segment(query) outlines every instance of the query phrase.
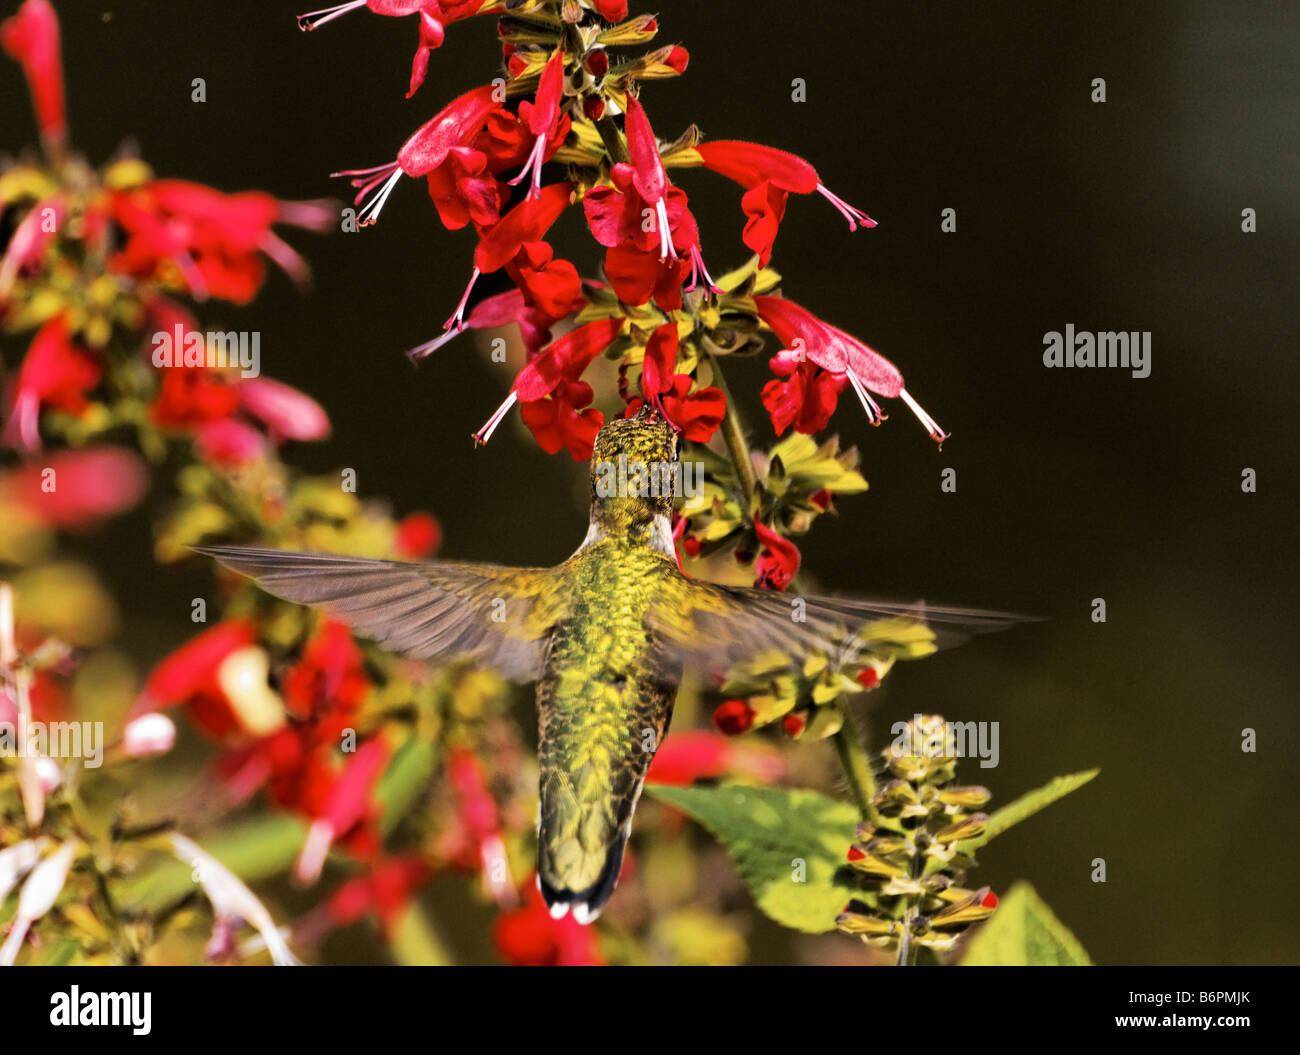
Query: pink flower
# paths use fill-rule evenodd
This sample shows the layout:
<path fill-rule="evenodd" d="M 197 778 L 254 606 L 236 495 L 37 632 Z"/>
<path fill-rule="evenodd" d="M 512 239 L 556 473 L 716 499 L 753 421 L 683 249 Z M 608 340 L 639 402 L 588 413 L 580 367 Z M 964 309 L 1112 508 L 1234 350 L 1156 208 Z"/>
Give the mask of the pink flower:
<path fill-rule="evenodd" d="M 61 196 L 56 195 L 39 202 L 29 210 L 15 230 L 0 262 L 0 302 L 6 297 L 19 272 L 34 269 L 42 260 L 46 248 L 55 238 L 66 214 L 66 206 Z"/>
<path fill-rule="evenodd" d="M 129 757 L 138 758 L 161 754 L 170 751 L 175 741 L 176 727 L 170 718 L 163 714 L 155 712 L 139 716 L 128 723 L 124 731 L 123 740 L 123 748 Z"/>
<path fill-rule="evenodd" d="M 541 170 L 549 144 L 554 143 L 557 147 L 560 139 L 560 105 L 564 84 L 564 48 L 559 47 L 544 68 L 540 78 L 535 100 L 527 114 L 528 129 L 536 140 L 523 169 L 510 183 L 516 185 L 532 174 L 531 184 L 527 197 L 532 198 L 540 194 L 541 180 Z"/>
<path fill-rule="evenodd" d="M 242 421 L 232 418 L 222 418 L 198 424 L 195 433 L 195 448 L 200 457 L 211 465 L 227 468 L 236 468 L 257 460 L 266 454 L 268 447 L 266 439 L 258 430 Z"/>
<path fill-rule="evenodd" d="M 63 145 L 67 132 L 60 48 L 60 33 L 56 14 L 48 0 L 25 0 L 17 13 L 0 24 L 0 46 L 23 67 L 43 140 L 51 150 L 58 151 Z"/>
<path fill-rule="evenodd" d="M 868 394 L 868 390 L 887 398 L 901 398 L 936 441 L 940 443 L 949 436 L 903 387 L 903 377 L 895 365 L 852 336 L 821 320 L 789 299 L 759 295 L 753 299 L 759 315 L 789 350 L 805 357 L 837 377 L 846 377 L 858 395 L 870 422 L 877 425 L 886 416 Z"/>
<path fill-rule="evenodd" d="M 134 506 L 147 490 L 148 476 L 138 455 L 121 449 L 108 447 L 71 449 L 50 455 L 42 465 L 27 465 L 0 478 L 0 504 L 22 505 L 35 519 L 55 528 L 81 530 L 89 529 L 106 517 L 118 514 Z"/>
<path fill-rule="evenodd" d="M 256 377 L 243 380 L 237 387 L 241 405 L 267 427 L 273 440 L 291 439 L 305 441 L 320 440 L 330 435 L 330 423 L 325 411 L 317 402 L 291 386 L 266 377 Z"/>

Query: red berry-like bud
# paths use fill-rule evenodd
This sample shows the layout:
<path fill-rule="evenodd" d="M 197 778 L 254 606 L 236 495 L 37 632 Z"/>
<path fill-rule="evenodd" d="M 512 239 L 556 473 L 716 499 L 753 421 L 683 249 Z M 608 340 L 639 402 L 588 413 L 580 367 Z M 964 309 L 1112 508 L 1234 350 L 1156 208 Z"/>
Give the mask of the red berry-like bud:
<path fill-rule="evenodd" d="M 588 119 L 595 121 L 600 119 L 603 115 L 605 110 L 605 103 L 603 99 L 596 97 L 588 97 L 583 100 L 583 110 Z"/>
<path fill-rule="evenodd" d="M 605 77 L 609 68 L 609 61 L 607 53 L 601 48 L 587 53 L 583 61 L 587 70 L 598 80 Z"/>
<path fill-rule="evenodd" d="M 512 77 L 519 77 L 524 71 L 527 65 L 526 61 L 520 55 L 510 55 L 507 67 Z"/>
<path fill-rule="evenodd" d="M 689 62 L 689 54 L 687 50 L 680 46 L 673 46 L 666 59 L 665 63 L 676 72 L 680 74 L 685 70 Z"/>
<path fill-rule="evenodd" d="M 832 500 L 832 493 L 828 490 L 824 489 L 815 493 L 810 496 L 810 501 L 820 509 L 825 510 L 830 507 Z"/>
<path fill-rule="evenodd" d="M 755 710 L 742 700 L 734 699 L 725 702 L 715 709 L 713 716 L 715 726 L 723 733 L 730 736 L 742 734 L 751 728 L 755 715 Z"/>
<path fill-rule="evenodd" d="M 998 904 L 999 899 L 996 894 L 991 891 L 989 891 L 980 902 L 981 906 L 990 909 L 995 908 Z"/>
<path fill-rule="evenodd" d="M 702 547 L 700 540 L 692 536 L 687 536 L 683 541 L 683 548 L 687 554 L 693 557 L 698 556 L 701 551 Z"/>
<path fill-rule="evenodd" d="M 806 725 L 804 717 L 798 714 L 791 713 L 785 716 L 783 720 L 783 727 L 786 733 L 792 737 L 797 736 L 802 732 Z"/>
<path fill-rule="evenodd" d="M 880 676 L 874 667 L 867 667 L 858 673 L 857 679 L 862 686 L 867 689 L 875 688 L 880 682 Z"/>
<path fill-rule="evenodd" d="M 852 846 L 848 851 L 847 856 L 847 860 L 851 861 L 860 860 L 867 856 L 865 852 L 856 846 Z"/>

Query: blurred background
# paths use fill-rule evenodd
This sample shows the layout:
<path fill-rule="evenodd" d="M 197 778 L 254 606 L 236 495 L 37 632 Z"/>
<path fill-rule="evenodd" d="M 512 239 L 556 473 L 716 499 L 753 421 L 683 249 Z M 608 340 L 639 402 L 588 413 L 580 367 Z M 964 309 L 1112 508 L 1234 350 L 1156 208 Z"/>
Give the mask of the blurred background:
<path fill-rule="evenodd" d="M 916 396 L 954 436 L 939 452 L 899 404 L 885 427 L 872 430 L 847 394 L 832 424 L 845 444 L 858 444 L 871 488 L 801 541 L 806 571 L 822 590 L 1025 610 L 1047 619 L 898 670 L 866 715 L 874 746 L 883 746 L 891 724 L 920 711 L 1000 724 L 1000 765 L 964 776 L 987 784 L 1002 803 L 1058 774 L 1101 766 L 1101 777 L 985 850 L 977 878 L 997 890 L 1028 877 L 1099 963 L 1293 963 L 1300 916 L 1288 891 L 1300 861 L 1300 809 L 1288 767 L 1300 742 L 1294 674 L 1299 593 L 1294 572 L 1296 459 L 1288 421 L 1298 380 L 1298 9 L 1286 3 L 668 3 L 658 5 L 662 43 L 682 42 L 692 53 L 687 75 L 642 92 L 658 134 L 669 140 L 694 121 L 709 137 L 755 139 L 808 157 L 830 187 L 881 224 L 850 237 L 836 212 L 812 198 L 792 201 L 774 256 L 788 295 L 895 360 Z M 261 330 L 263 370 L 314 395 L 331 413 L 334 438 L 288 452 L 288 461 L 312 473 L 355 467 L 361 492 L 438 516 L 448 557 L 550 565 L 568 556 L 585 530 L 584 466 L 544 454 L 519 426 L 475 452 L 468 438 L 503 398 L 508 384 L 462 337 L 414 372 L 401 351 L 437 334 L 468 278 L 473 236 L 443 231 L 420 183 L 403 180 L 374 229 L 293 240 L 315 267 L 315 289 L 304 297 L 280 274 L 247 311 L 214 305 L 200 316 L 207 327 Z M 453 25 L 416 99 L 404 100 L 414 23 L 355 13 L 308 36 L 296 30 L 292 0 L 196 3 L 79 1 L 60 3 L 73 142 L 96 164 L 132 135 L 156 172 L 293 199 L 343 195 L 329 171 L 380 164 L 447 99 L 492 77 L 498 57 L 491 20 Z M 187 607 L 206 571 L 160 572 L 151 559 L 148 512 L 119 520 L 82 545 L 126 610 L 126 646 L 147 664 L 192 634 Z M 1043 369 L 1043 333 L 1076 329 L 1152 331 L 1152 373 Z M 689 193 L 714 275 L 744 261 L 738 189 L 704 170 L 676 176 Z M 1 72 L 0 144 L 34 141 L 20 72 L 10 64 Z M 762 356 L 729 372 L 756 444 L 773 440 L 756 395 L 769 374 Z M 753 958 L 779 962 L 793 955 L 774 925 L 758 923 Z M 558 252 L 584 243 L 574 212 L 553 233 Z M 192 78 L 206 79 L 207 102 L 191 103 Z M 944 468 L 957 470 L 956 493 L 939 491 Z M 1242 209 L 1256 210 L 1258 232 L 1242 233 Z M 1106 79 L 1106 103 L 1090 101 L 1094 77 Z M 1257 494 L 1240 489 L 1245 467 L 1258 473 Z M 1091 621 L 1093 598 L 1106 599 L 1107 622 Z M 1258 733 L 1256 753 L 1240 750 L 1244 728 Z M 945 208 L 956 209 L 957 232 L 940 231 Z M 1106 883 L 1091 881 L 1094 858 L 1106 859 Z M 793 79 L 806 81 L 807 102 L 791 101 Z M 596 256 L 573 255 L 592 274 Z"/>

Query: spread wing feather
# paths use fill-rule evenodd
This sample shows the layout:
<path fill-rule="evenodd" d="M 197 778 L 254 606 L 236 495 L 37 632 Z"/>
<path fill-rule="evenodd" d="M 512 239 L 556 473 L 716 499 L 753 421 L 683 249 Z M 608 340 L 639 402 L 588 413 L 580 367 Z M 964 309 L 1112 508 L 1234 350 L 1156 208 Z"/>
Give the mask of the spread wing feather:
<path fill-rule="evenodd" d="M 918 642 L 917 629 L 924 627 L 924 652 L 959 644 L 972 634 L 998 630 L 1029 618 L 1009 613 L 972 609 L 794 594 L 673 577 L 666 583 L 650 617 L 670 653 L 695 665 L 719 671 L 772 650 L 801 657 L 816 650 L 852 659 L 852 652 L 896 644 L 914 647 Z"/>
<path fill-rule="evenodd" d="M 547 569 L 511 568 L 481 563 L 438 561 L 416 563 L 256 548 L 212 546 L 195 548 L 234 571 L 253 578 L 266 592 L 292 602 L 317 606 L 389 650 L 419 659 L 469 659 L 517 681 L 536 679 L 543 663 L 543 637 L 556 617 L 563 587 L 559 582 L 544 596 L 551 573 Z"/>

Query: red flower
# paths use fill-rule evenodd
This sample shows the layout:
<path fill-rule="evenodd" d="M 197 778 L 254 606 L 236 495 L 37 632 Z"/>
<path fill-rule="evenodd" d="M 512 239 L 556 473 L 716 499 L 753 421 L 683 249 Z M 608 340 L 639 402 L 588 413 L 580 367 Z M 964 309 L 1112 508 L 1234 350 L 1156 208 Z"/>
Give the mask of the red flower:
<path fill-rule="evenodd" d="M 10 56 L 21 64 L 27 80 L 42 138 L 50 149 L 57 151 L 62 147 L 67 131 L 65 110 L 63 77 L 60 53 L 60 36 L 57 15 L 48 0 L 25 0 L 17 13 L 0 24 L 0 45 Z"/>
<path fill-rule="evenodd" d="M 561 46 L 554 53 L 542 71 L 534 103 L 525 110 L 521 104 L 521 115 L 526 121 L 530 132 L 536 139 L 523 169 L 509 184 L 516 185 L 532 174 L 532 182 L 526 197 L 534 199 L 541 191 L 541 169 L 547 158 L 548 146 L 552 155 L 568 132 L 568 123 L 561 127 L 560 103 L 564 85 L 564 50 Z"/>
<path fill-rule="evenodd" d="M 668 181 L 652 130 L 640 104 L 629 96 L 625 124 L 631 162 L 616 164 L 611 171 L 612 186 L 595 187 L 584 197 L 584 208 L 593 237 L 606 248 L 606 272 L 620 300 L 629 304 L 641 304 L 652 297 L 666 312 L 681 308 L 681 283 L 690 275 L 692 289 L 700 277 L 717 291 L 703 263 L 696 223 L 687 206 L 687 195 Z M 681 261 L 678 253 L 685 254 L 690 265 Z"/>
<path fill-rule="evenodd" d="M 400 17 L 420 13 L 419 43 L 413 60 L 407 98 L 414 95 L 426 77 L 430 51 L 441 46 L 445 37 L 445 27 L 456 21 L 499 8 L 497 4 L 488 3 L 484 0 L 346 0 L 338 5 L 297 16 L 299 27 L 305 31 L 311 31 L 352 11 L 364 7 L 379 15 Z"/>
<path fill-rule="evenodd" d="M 755 586 L 784 591 L 797 572 L 801 561 L 800 553 L 794 543 L 777 534 L 760 521 L 755 521 L 755 530 L 762 547 L 755 563 L 756 575 Z"/>
<path fill-rule="evenodd" d="M 376 738 L 368 741 L 348 757 L 329 791 L 320 814 L 312 824 L 294 869 L 295 876 L 302 882 L 313 882 L 319 875 L 329 850 L 334 841 L 373 819 L 378 809 L 372 801 L 374 788 L 388 759 L 388 746 L 382 739 Z"/>
<path fill-rule="evenodd" d="M 80 530 L 92 527 L 105 517 L 117 514 L 135 505 L 148 489 L 148 476 L 139 457 L 132 452 L 110 447 L 64 450 L 43 459 L 43 464 L 28 464 L 0 477 L 0 509 L 22 507 L 35 520 L 54 528 Z"/>
<path fill-rule="evenodd" d="M 19 371 L 11 403 L 10 417 L 5 430 L 7 439 L 18 442 L 30 451 L 40 448 L 39 414 L 42 409 L 53 408 L 76 414 L 82 413 L 88 404 L 84 394 L 97 385 L 102 373 L 97 357 L 71 343 L 67 319 L 62 315 L 57 315 L 44 324 L 33 339 Z"/>
<path fill-rule="evenodd" d="M 523 895 L 524 907 L 501 913 L 493 927 L 493 941 L 505 962 L 522 966 L 601 966 L 605 964 L 594 929 L 578 923 L 570 912 L 558 920 L 553 919 L 535 883 L 530 881 Z"/>
<path fill-rule="evenodd" d="M 589 460 L 595 435 L 603 423 L 603 414 L 588 407 L 592 397 L 592 388 L 579 380 L 585 369 L 619 334 L 625 320 L 620 317 L 589 322 L 551 343 L 522 369 L 508 397 L 474 437 L 477 443 L 486 443 L 511 407 L 520 400 L 524 405 L 523 417 L 544 449 L 552 454 L 567 446 L 575 461 Z"/>
<path fill-rule="evenodd" d="M 66 206 L 61 196 L 55 195 L 39 202 L 30 209 L 15 229 L 0 261 L 0 302 L 5 299 L 19 273 L 36 268 L 41 262 L 46 248 L 56 237 L 66 214 Z"/>
<path fill-rule="evenodd" d="M 417 178 L 429 175 L 441 166 L 454 148 L 469 146 L 496 105 L 494 98 L 495 86 L 487 85 L 472 90 L 455 99 L 414 133 L 401 148 L 394 162 L 363 170 L 345 170 L 332 174 L 338 177 L 350 176 L 352 185 L 359 189 L 353 203 L 359 205 L 368 198 L 358 215 L 358 225 L 365 226 L 376 222 L 383 207 L 397 181 L 404 175 Z"/>
<path fill-rule="evenodd" d="M 676 786 L 689 786 L 699 779 L 715 779 L 729 773 L 740 773 L 768 783 L 780 778 L 786 767 L 780 756 L 770 751 L 743 747 L 729 738 L 707 731 L 691 731 L 673 734 L 667 738 L 653 760 L 646 778 L 648 782 Z"/>
<path fill-rule="evenodd" d="M 377 920 L 386 940 L 414 895 L 432 877 L 432 869 L 425 861 L 413 854 L 382 858 L 370 864 L 368 874 L 347 880 L 331 896 L 326 904 L 326 914 L 335 925 L 348 925 L 369 914 Z"/>
<path fill-rule="evenodd" d="M 406 354 L 413 360 L 425 357 L 449 342 L 465 329 L 488 329 L 518 323 L 528 352 L 533 355 L 550 340 L 549 328 L 557 319 L 529 305 L 523 290 L 516 288 L 480 301 L 467 314 L 461 328 L 449 329 L 436 338 L 409 350 Z M 582 300 L 572 300 L 569 314 L 579 309 L 586 301 L 579 290 L 577 297 Z"/>
<path fill-rule="evenodd" d="M 431 515 L 425 512 L 415 512 L 402 519 L 397 525 L 393 546 L 394 552 L 400 557 L 413 560 L 427 558 L 438 550 L 441 540 L 441 530 L 437 520 Z"/>
<path fill-rule="evenodd" d="M 745 700 L 733 699 L 725 702 L 717 707 L 713 714 L 714 724 L 721 732 L 729 736 L 740 735 L 752 727 L 756 712 Z"/>
<path fill-rule="evenodd" d="M 279 381 L 263 377 L 251 377 L 241 381 L 237 387 L 237 392 L 242 408 L 265 424 L 273 440 L 279 442 L 288 439 L 309 441 L 323 439 L 330 434 L 330 424 L 325 411 L 320 405 L 300 391 Z"/>
<path fill-rule="evenodd" d="M 495 178 L 487 169 L 487 156 L 472 147 L 457 146 L 450 149 L 444 162 L 427 175 L 429 193 L 447 230 L 459 230 L 472 222 L 477 227 L 487 227 L 498 222 L 501 202 L 500 188 Z"/>
<path fill-rule="evenodd" d="M 762 388 L 761 399 L 771 418 L 776 434 L 781 435 L 792 423 L 798 433 L 812 434 L 826 427 L 837 405 L 839 394 L 848 382 L 844 375 L 837 376 L 824 370 L 807 358 L 801 359 L 786 350 L 772 358 L 770 365 L 773 371 L 784 378 L 771 380 Z"/>
<path fill-rule="evenodd" d="M 158 426 L 176 428 L 197 428 L 205 423 L 228 418 L 237 411 L 240 403 L 240 396 L 235 385 L 229 382 L 222 372 L 201 367 L 173 367 L 161 370 L 161 382 L 158 392 L 149 407 L 149 417 Z"/>
<path fill-rule="evenodd" d="M 204 631 L 171 653 L 155 666 L 131 712 L 132 716 L 153 712 L 163 707 L 185 703 L 199 728 L 219 739 L 239 729 L 239 720 L 220 683 L 218 674 L 222 664 L 233 654 L 254 644 L 256 637 L 254 625 L 242 620 L 226 620 Z"/>
<path fill-rule="evenodd" d="M 688 375 L 675 373 L 675 368 L 679 339 L 676 323 L 670 322 L 657 327 L 647 343 L 640 382 L 642 394 L 686 439 L 706 443 L 716 431 L 725 414 L 725 398 L 721 390 L 711 387 L 689 393 L 695 381 Z M 639 410 L 640 400 L 629 401 L 628 416 Z"/>
<path fill-rule="evenodd" d="M 153 278 L 165 264 L 179 269 L 191 293 L 200 299 L 212 296 L 246 304 L 259 290 L 265 271 L 262 254 L 272 258 L 296 281 L 305 282 L 310 272 L 304 260 L 271 229 L 276 222 L 321 230 L 331 217 L 326 206 L 310 203 L 285 203 L 256 190 L 228 195 L 209 187 L 180 180 L 155 180 L 139 188 L 113 193 L 110 212 L 126 234 L 125 246 L 109 260 L 111 268 L 136 277 Z"/>
<path fill-rule="evenodd" d="M 235 468 L 257 460 L 266 454 L 268 446 L 266 439 L 258 430 L 243 422 L 232 418 L 221 418 L 198 425 L 195 434 L 195 449 L 203 460 L 213 465 L 225 468 Z"/>
<path fill-rule="evenodd" d="M 461 867 L 481 872 L 485 891 L 499 904 L 516 904 L 516 893 L 509 880 L 505 847 L 497 804 L 489 789 L 484 765 L 474 753 L 464 748 L 457 748 L 450 753 L 447 762 L 447 774 L 456 799 L 457 826 L 444 850 Z"/>
<path fill-rule="evenodd" d="M 286 706 L 291 713 L 302 719 L 320 719 L 326 715 L 333 715 L 339 733 L 347 723 L 348 716 L 358 708 L 369 690 L 370 684 L 364 672 L 362 655 L 346 626 L 332 620 L 325 620 L 303 650 L 301 657 L 285 676 L 283 687 Z M 334 739 L 333 735 L 317 728 L 321 740 Z"/>
<path fill-rule="evenodd" d="M 760 255 L 760 267 L 767 267 L 773 243 L 784 215 L 788 193 L 806 194 L 817 192 L 827 198 L 848 221 L 851 231 L 860 225 L 868 228 L 876 226 L 875 221 L 830 192 L 822 183 L 814 167 L 795 155 L 759 144 L 741 141 L 713 141 L 700 144 L 694 148 L 705 166 L 737 182 L 748 190 L 742 199 L 742 206 L 748 218 L 743 238 L 745 244 Z"/>
<path fill-rule="evenodd" d="M 869 391 L 888 398 L 902 398 L 934 439 L 941 443 L 948 436 L 903 387 L 903 377 L 895 365 L 852 336 L 821 320 L 789 299 L 759 295 L 753 299 L 760 317 L 796 356 L 800 354 L 837 377 L 845 377 L 854 388 L 871 422 L 875 425 L 885 418 L 881 409 L 868 395 Z"/>

